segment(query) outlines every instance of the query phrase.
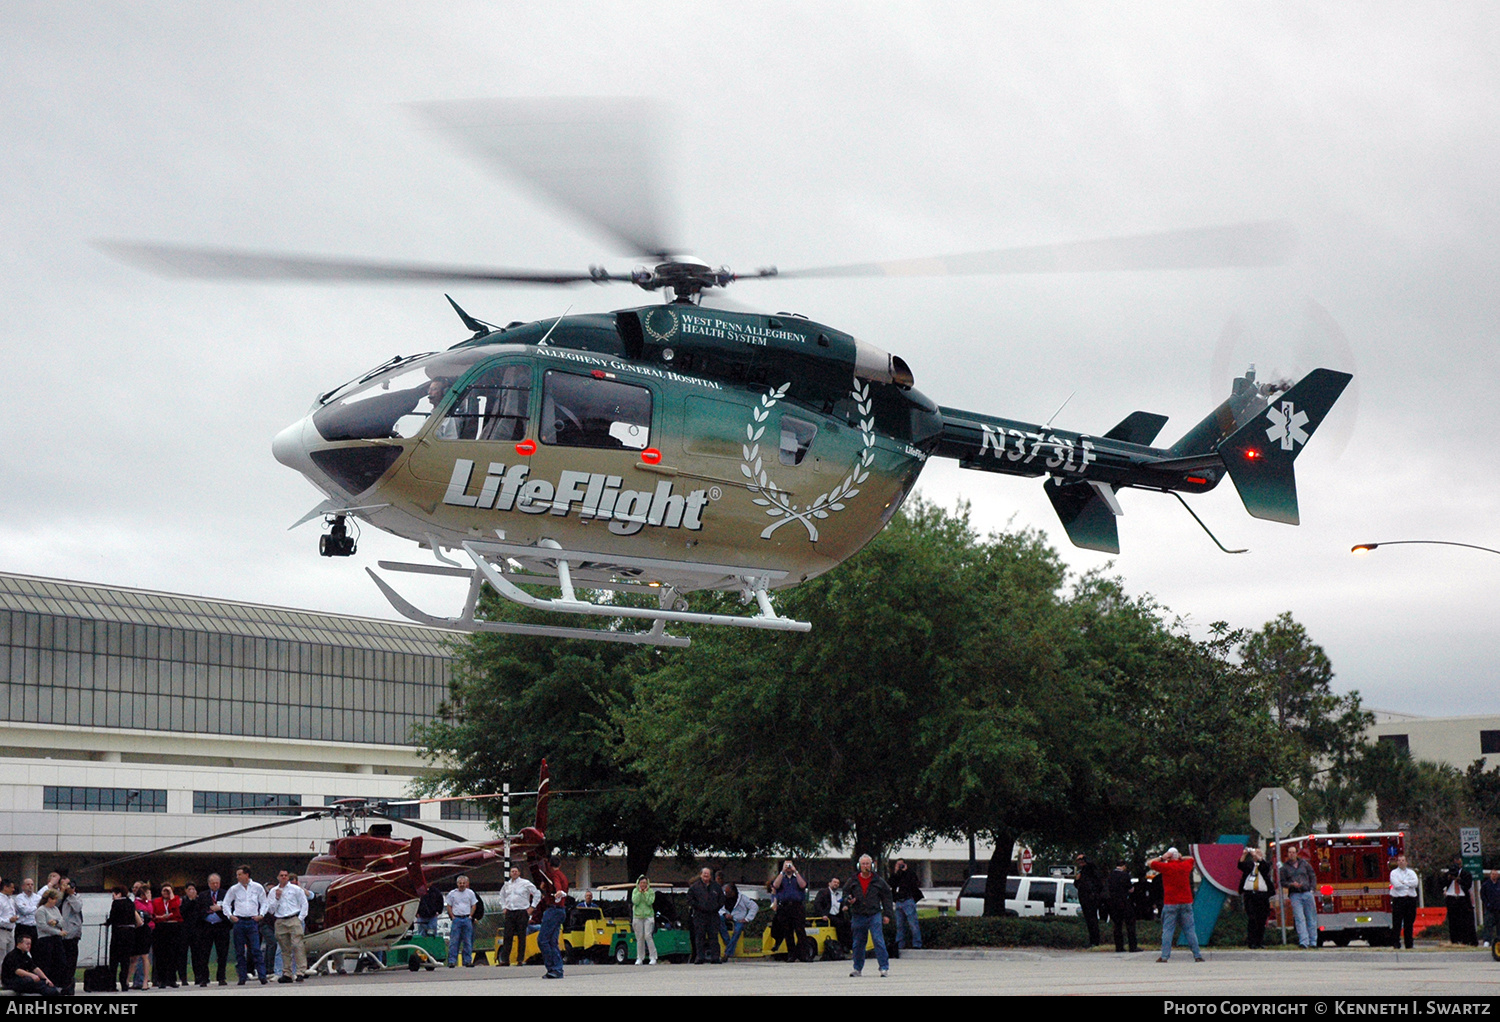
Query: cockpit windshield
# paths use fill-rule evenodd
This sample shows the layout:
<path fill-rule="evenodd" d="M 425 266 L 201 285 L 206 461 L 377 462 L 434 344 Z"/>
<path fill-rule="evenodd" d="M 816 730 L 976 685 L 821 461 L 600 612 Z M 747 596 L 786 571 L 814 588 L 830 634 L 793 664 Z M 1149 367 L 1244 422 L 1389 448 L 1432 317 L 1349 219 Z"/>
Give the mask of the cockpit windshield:
<path fill-rule="evenodd" d="M 429 416 L 440 406 L 456 380 L 489 352 L 476 348 L 420 357 L 402 361 L 335 392 L 335 397 L 313 414 L 313 422 L 321 436 L 328 441 L 414 437 L 425 425 Z"/>

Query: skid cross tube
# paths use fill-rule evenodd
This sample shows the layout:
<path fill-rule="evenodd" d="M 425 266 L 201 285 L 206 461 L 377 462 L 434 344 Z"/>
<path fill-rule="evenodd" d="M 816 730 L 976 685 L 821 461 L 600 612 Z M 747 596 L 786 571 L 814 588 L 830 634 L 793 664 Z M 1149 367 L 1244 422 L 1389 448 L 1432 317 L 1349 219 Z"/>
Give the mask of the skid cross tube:
<path fill-rule="evenodd" d="M 532 596 L 514 584 L 487 559 L 483 548 L 491 544 L 464 542 L 462 546 L 486 581 L 502 595 L 521 605 L 539 609 L 594 616 L 793 631 L 810 631 L 810 623 L 778 617 L 769 603 L 765 579 L 743 576 L 746 592 L 757 600 L 762 613 L 754 616 L 720 615 L 666 609 L 636 608 L 596 604 L 570 597 L 573 593 L 565 553 L 558 549 L 556 558 L 563 597 L 559 599 L 543 599 Z M 661 587 L 663 605 L 675 594 L 670 587 Z M 551 551 L 551 546 L 535 549 Z"/>
<path fill-rule="evenodd" d="M 441 555 L 439 565 L 380 562 L 380 567 L 392 570 L 470 579 L 462 614 L 451 618 L 429 615 L 411 604 L 371 569 L 365 570 L 397 612 L 418 623 L 470 632 L 491 632 L 683 647 L 690 644 L 688 638 L 665 633 L 666 622 L 805 632 L 810 630 L 810 623 L 779 617 L 771 603 L 767 587 L 782 573 L 761 573 L 719 565 L 695 565 L 701 578 L 738 579 L 745 602 L 754 600 L 760 613 L 753 615 L 706 614 L 680 609 L 681 599 L 673 586 L 578 577 L 578 584 L 588 588 L 656 595 L 659 608 L 598 604 L 579 598 L 573 585 L 582 565 L 596 563 L 600 555 L 565 550 L 554 541 L 545 540 L 536 547 L 490 542 L 463 542 L 460 548 L 473 564 L 473 569 L 454 566 L 459 562 Z M 482 585 L 486 582 L 500 595 L 516 604 L 544 611 L 598 617 L 651 621 L 651 628 L 641 631 L 609 630 L 477 620 L 475 614 Z M 663 564 L 650 559 L 609 557 L 610 561 L 628 569 L 659 570 Z M 558 598 L 538 598 L 519 587 L 526 584 L 551 586 L 561 590 Z M 521 560 L 553 569 L 556 576 L 522 569 Z M 583 577 L 597 572 L 583 569 Z M 669 566 L 680 571 L 681 563 Z"/>

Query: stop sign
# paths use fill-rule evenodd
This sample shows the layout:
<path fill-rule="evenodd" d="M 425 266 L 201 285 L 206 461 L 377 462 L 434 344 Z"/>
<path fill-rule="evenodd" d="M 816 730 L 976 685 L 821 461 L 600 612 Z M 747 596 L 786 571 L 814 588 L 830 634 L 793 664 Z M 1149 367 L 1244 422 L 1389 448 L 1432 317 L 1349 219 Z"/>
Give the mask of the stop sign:
<path fill-rule="evenodd" d="M 1034 855 L 1032 850 L 1027 846 L 1023 846 L 1020 853 L 1020 868 L 1023 875 L 1030 875 L 1032 871 L 1034 862 Z"/>

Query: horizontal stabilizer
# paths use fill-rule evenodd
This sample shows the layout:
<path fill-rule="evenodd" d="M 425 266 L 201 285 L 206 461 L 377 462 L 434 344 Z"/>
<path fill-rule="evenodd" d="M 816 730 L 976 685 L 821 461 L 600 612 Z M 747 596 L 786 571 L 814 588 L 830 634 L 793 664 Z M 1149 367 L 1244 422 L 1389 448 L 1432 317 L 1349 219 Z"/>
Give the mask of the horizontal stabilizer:
<path fill-rule="evenodd" d="M 1106 433 L 1105 438 L 1146 446 L 1152 443 L 1168 420 L 1168 416 L 1136 410 Z"/>
<path fill-rule="evenodd" d="M 1056 511 L 1071 542 L 1078 547 L 1116 554 L 1120 553 L 1115 511 L 1093 486 L 1082 482 L 1063 483 L 1051 478 L 1043 486 Z"/>
<path fill-rule="evenodd" d="M 1294 525 L 1300 523 L 1293 467 L 1294 461 L 1352 378 L 1349 374 L 1321 368 L 1314 370 L 1229 436 L 1218 448 L 1225 465 L 1248 512 L 1255 517 Z"/>

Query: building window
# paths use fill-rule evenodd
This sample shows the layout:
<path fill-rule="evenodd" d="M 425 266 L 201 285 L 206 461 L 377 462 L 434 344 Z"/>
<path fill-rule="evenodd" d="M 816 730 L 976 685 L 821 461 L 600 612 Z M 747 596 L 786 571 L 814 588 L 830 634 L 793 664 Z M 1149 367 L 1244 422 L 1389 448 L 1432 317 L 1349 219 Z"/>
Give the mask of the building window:
<path fill-rule="evenodd" d="M 60 811 L 166 813 L 166 789 L 105 788 L 73 786 L 44 786 L 44 810 Z"/>
<path fill-rule="evenodd" d="M 238 792 L 194 791 L 193 798 L 193 814 L 222 813 L 253 813 L 260 811 L 270 815 L 297 815 L 302 802 L 300 794 L 273 794 Z M 281 811 L 277 813 L 266 812 L 273 809 Z"/>
<path fill-rule="evenodd" d="M 1481 754 L 1487 754 L 1500 753 L 1500 730 L 1481 730 L 1480 734 Z"/>
<path fill-rule="evenodd" d="M 1388 734 L 1378 736 L 1378 741 L 1389 743 L 1400 749 L 1409 750 L 1409 736 L 1406 734 Z"/>
<path fill-rule="evenodd" d="M 485 821 L 489 818 L 484 809 L 482 804 L 477 802 L 453 800 L 442 802 L 440 806 L 441 818 L 447 820 Z"/>

